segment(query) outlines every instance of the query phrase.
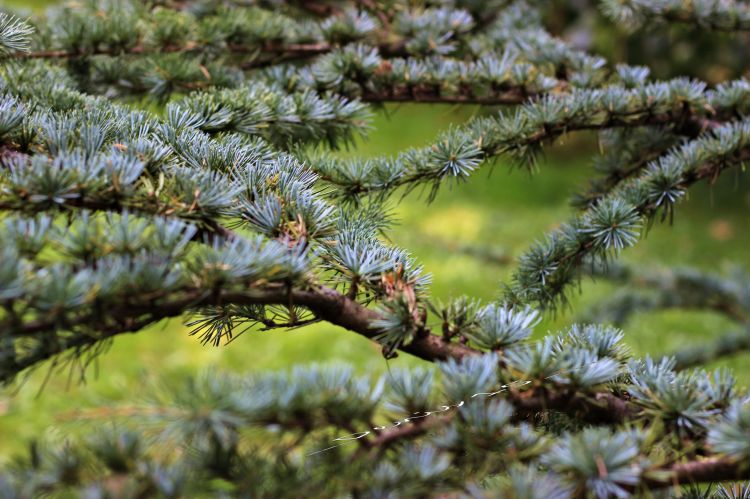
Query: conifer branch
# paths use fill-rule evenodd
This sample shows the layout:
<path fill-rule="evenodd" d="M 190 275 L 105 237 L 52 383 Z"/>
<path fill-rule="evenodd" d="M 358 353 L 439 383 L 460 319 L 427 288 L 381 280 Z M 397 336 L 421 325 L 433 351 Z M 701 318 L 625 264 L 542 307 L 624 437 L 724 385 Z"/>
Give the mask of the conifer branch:
<path fill-rule="evenodd" d="M 684 370 L 685 366 L 749 348 L 747 281 L 679 271 L 640 277 L 617 266 L 607 269 L 614 283 L 642 289 L 605 307 L 623 320 L 635 307 L 700 307 L 726 315 L 742 327 L 702 349 L 656 360 L 633 358 L 618 328 L 580 323 L 532 340 L 541 312 L 564 302 L 566 290 L 586 272 L 599 275 L 613 256 L 636 243 L 645 225 L 672 217 L 677 203 L 696 182 L 711 181 L 750 157 L 750 84 L 744 78 L 711 87 L 694 79 L 650 80 L 648 68 L 608 63 L 553 36 L 544 29 L 544 4 L 514 0 L 420 2 L 267 0 L 124 2 L 75 2 L 28 22 L 0 14 L 0 382 L 7 384 L 38 365 L 85 370 L 119 335 L 138 332 L 164 319 L 189 316 L 188 331 L 204 344 L 225 345 L 249 330 L 295 328 L 322 321 L 378 343 L 387 359 L 402 351 L 436 364 L 436 369 L 391 370 L 378 381 L 339 366 L 294 366 L 290 373 L 209 374 L 160 391 L 138 414 L 129 407 L 92 414 L 146 418 L 152 431 L 117 430 L 92 432 L 92 441 L 33 449 L 27 461 L 0 469 L 0 496 L 287 496 L 426 497 L 444 493 L 513 497 L 621 497 L 676 485 L 748 478 L 750 403 L 728 371 Z M 465 296 L 441 302 L 429 298 L 430 275 L 406 251 L 387 242 L 392 221 L 384 202 L 392 192 L 428 187 L 431 198 L 444 183 L 464 179 L 502 155 L 532 169 L 544 145 L 578 131 L 598 131 L 603 151 L 594 164 L 599 176 L 577 200 L 582 212 L 525 253 L 503 298 L 487 303 Z M 390 101 L 513 106 L 447 131 L 426 147 L 368 160 L 339 159 L 330 149 L 353 144 L 370 129 L 370 110 Z M 609 14 L 638 24 L 656 18 L 724 30 L 743 30 L 746 9 L 737 2 L 605 1 Z M 165 107 L 134 109 L 145 94 Z M 452 249 L 485 254 L 458 241 Z M 392 426 L 373 424 L 392 417 Z"/>
<path fill-rule="evenodd" d="M 292 43 L 284 44 L 269 42 L 259 46 L 247 46 L 232 44 L 228 44 L 225 49 L 229 54 L 246 55 L 252 55 L 252 60 L 240 63 L 239 67 L 245 70 L 266 67 L 280 63 L 308 59 L 339 49 L 339 45 L 326 42 L 308 43 Z M 162 54 L 187 54 L 200 53 L 211 48 L 192 43 L 181 46 L 172 45 L 157 47 L 151 47 L 142 45 L 115 48 L 97 47 L 90 50 L 46 50 L 15 52 L 11 57 L 18 60 L 31 59 L 70 59 L 97 56 L 142 56 Z M 406 56 L 403 43 L 394 44 L 388 43 L 377 47 L 380 53 L 386 56 Z"/>
<path fill-rule="evenodd" d="M 343 199 L 353 199 L 365 195 L 384 197 L 401 186 L 410 190 L 422 185 L 431 185 L 430 200 L 435 195 L 441 183 L 447 180 L 463 180 L 494 157 L 507 154 L 525 166 L 533 166 L 542 144 L 574 131 L 595 130 L 632 129 L 662 125 L 672 125 L 676 134 L 693 139 L 708 131 L 716 130 L 737 114 L 743 115 L 750 102 L 750 87 L 745 80 L 733 81 L 707 93 L 703 83 L 682 79 L 649 84 L 642 88 L 630 90 L 617 86 L 591 90 L 575 90 L 560 95 L 544 93 L 539 100 L 526 103 L 515 111 L 498 117 L 475 120 L 468 125 L 445 134 L 429 147 L 411 150 L 394 157 L 381 157 L 360 161 L 339 161 L 328 158 L 307 158 L 321 177 L 338 188 Z M 640 170 L 634 167 L 632 174 Z"/>
<path fill-rule="evenodd" d="M 707 459 L 677 463 L 663 470 L 667 472 L 664 478 L 659 480 L 646 478 L 643 483 L 649 488 L 663 488 L 678 485 L 712 483 L 750 479 L 750 469 L 743 463 L 724 458 L 709 458 Z"/>
<path fill-rule="evenodd" d="M 723 333 L 711 342 L 697 345 L 693 347 L 686 347 L 673 352 L 668 356 L 675 359 L 675 367 L 679 370 L 687 369 L 703 365 L 716 360 L 742 354 L 750 349 L 750 332 L 746 327 L 745 329 Z"/>
<path fill-rule="evenodd" d="M 682 137 L 691 133 L 685 129 L 677 130 L 661 127 L 645 127 L 638 129 L 607 130 L 600 133 L 600 146 L 604 149 L 603 153 L 594 159 L 594 169 L 602 175 L 590 181 L 585 191 L 576 194 L 571 201 L 572 205 L 578 208 L 584 209 L 595 205 L 621 183 L 641 173 L 648 165 L 677 144 Z M 719 122 L 705 120 L 707 130 L 713 127 Z M 693 138 L 704 131 L 696 130 Z"/>
<path fill-rule="evenodd" d="M 289 295 L 284 286 L 266 288 L 257 288 L 239 292 L 233 291 L 212 292 L 201 289 L 185 289 L 167 294 L 160 293 L 150 296 L 148 301 L 140 303 L 135 301 L 126 305 L 108 307 L 106 320 L 107 326 L 101 324 L 102 318 L 96 313 L 75 317 L 61 321 L 42 321 L 31 322 L 18 327 L 6 322 L 2 327 L 14 337 L 39 337 L 57 330 L 77 331 L 72 337 L 58 339 L 54 349 L 43 350 L 13 363 L 14 373 L 9 373 L 5 368 L 5 378 L 52 357 L 73 349 L 77 355 L 86 348 L 120 334 L 136 332 L 147 325 L 166 318 L 180 316 L 189 311 L 206 306 L 247 305 L 284 305 L 290 297 L 293 304 L 307 308 L 319 318 L 373 340 L 382 332 L 372 325 L 381 317 L 376 311 L 367 308 L 329 288 L 322 286 L 306 289 L 293 289 Z M 478 351 L 457 343 L 449 343 L 425 330 L 422 334 L 400 348 L 405 352 L 430 361 L 443 360 L 450 358 L 459 360 L 467 356 L 478 355 Z M 96 334 L 87 333 L 91 324 L 98 324 Z"/>
<path fill-rule="evenodd" d="M 268 43 L 260 47 L 252 47 L 237 45 L 227 45 L 226 49 L 229 53 L 238 54 L 253 54 L 256 60 L 242 64 L 243 69 L 250 69 L 267 65 L 274 62 L 312 57 L 332 50 L 335 46 L 328 43 L 294 44 L 284 45 L 280 44 Z M 44 50 L 14 53 L 12 58 L 19 59 L 66 59 L 104 55 L 108 56 L 147 55 L 177 53 L 188 53 L 199 52 L 206 49 L 194 44 L 188 44 L 183 46 L 150 47 L 141 45 L 122 48 L 114 48 L 98 47 L 89 51 L 83 50 L 74 51 L 68 50 Z M 268 58 L 257 60 L 257 54 L 268 54 Z"/>
<path fill-rule="evenodd" d="M 56 207 L 64 213 L 66 209 L 73 209 L 86 210 L 94 212 L 113 212 L 118 213 L 129 212 L 141 215 L 148 215 L 157 216 L 170 214 L 174 211 L 174 207 L 164 205 L 159 208 L 158 204 L 151 206 L 123 203 L 114 198 L 109 202 L 72 198 Z M 211 219 L 197 220 L 195 234 L 193 238 L 197 241 L 210 241 L 215 235 L 225 239 L 232 239 L 237 236 L 233 231 L 225 227 L 215 220 Z M 37 213 L 50 212 L 49 208 L 38 204 L 24 203 L 20 204 L 9 202 L 0 201 L 0 211 L 11 212 L 15 211 L 33 214 Z M 190 214 L 186 212 L 184 219 L 190 221 L 196 221 Z"/>
<path fill-rule="evenodd" d="M 710 0 L 693 0 L 689 2 L 684 2 L 680 0 L 670 0 L 655 2 L 639 0 L 603 0 L 602 5 L 603 12 L 615 22 L 625 24 L 632 28 L 638 27 L 651 22 L 659 21 L 669 23 L 680 23 L 691 24 L 705 29 L 732 32 L 750 30 L 750 8 L 746 3 L 733 0 L 722 1 Z"/>
<path fill-rule="evenodd" d="M 673 206 L 691 185 L 702 180 L 714 180 L 726 169 L 750 159 L 750 125 L 746 122 L 728 123 L 718 129 L 711 135 L 699 138 L 652 163 L 642 175 L 623 185 L 594 207 L 548 236 L 546 241 L 538 244 L 520 258 L 520 267 L 514 277 L 514 287 L 510 299 L 535 302 L 543 306 L 552 305 L 564 297 L 564 289 L 578 277 L 580 267 L 589 256 L 603 262 L 608 256 L 634 244 L 642 221 L 651 218 L 660 210 L 666 216 L 672 213 Z"/>
<path fill-rule="evenodd" d="M 749 316 L 750 282 L 745 274 L 738 271 L 726 276 L 704 272 L 691 268 L 674 268 L 641 270 L 637 271 L 631 267 L 620 265 L 594 270 L 591 275 L 600 276 L 620 284 L 622 288 L 612 296 L 596 304 L 593 309 L 586 314 L 586 318 L 596 322 L 607 322 L 622 327 L 632 314 L 638 311 L 645 311 L 669 308 L 681 308 L 714 311 L 739 324 L 747 323 Z"/>

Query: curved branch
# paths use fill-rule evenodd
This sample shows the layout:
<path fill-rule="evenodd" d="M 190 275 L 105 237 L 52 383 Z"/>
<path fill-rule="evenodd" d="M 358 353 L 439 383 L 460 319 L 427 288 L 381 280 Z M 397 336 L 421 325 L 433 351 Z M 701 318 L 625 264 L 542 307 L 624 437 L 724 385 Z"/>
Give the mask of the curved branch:
<path fill-rule="evenodd" d="M 394 157 L 381 157 L 363 161 L 310 161 L 322 179 L 341 189 L 343 197 L 350 198 L 365 195 L 385 195 L 400 187 L 413 188 L 421 184 L 432 183 L 434 193 L 445 178 L 466 178 L 493 158 L 504 154 L 517 155 L 521 161 L 530 162 L 536 148 L 571 132 L 578 131 L 634 128 L 655 125 L 674 125 L 676 133 L 693 138 L 700 136 L 704 131 L 718 129 L 723 122 L 702 116 L 700 111 L 685 106 L 659 113 L 652 112 L 654 103 L 650 101 L 637 105 L 632 111 L 611 113 L 605 101 L 599 103 L 585 115 L 564 113 L 556 120 L 542 120 L 537 117 L 547 105 L 557 103 L 554 97 L 548 101 L 538 100 L 527 102 L 516 114 L 474 122 L 463 128 L 454 130 L 440 138 L 434 145 Z M 515 87 L 507 92 L 489 98 L 488 103 L 509 104 L 525 102 L 523 89 Z M 564 93 L 560 100 L 569 99 L 573 102 L 578 96 Z M 456 167 L 463 159 L 459 153 L 466 155 L 464 168 Z M 551 96 L 555 94 L 534 94 L 535 97 Z M 431 98 L 435 102 L 442 98 L 433 94 Z M 463 102 L 472 102 L 469 98 L 460 97 Z M 388 101 L 388 95 L 381 95 L 384 101 Z"/>
<path fill-rule="evenodd" d="M 14 364 L 14 371 L 18 372 L 71 349 L 82 350 L 118 335 L 137 331 L 150 324 L 166 318 L 179 316 L 196 307 L 233 304 L 240 305 L 287 305 L 291 304 L 305 307 L 321 319 L 359 334 L 372 340 L 382 332 L 370 324 L 380 317 L 379 313 L 366 307 L 328 287 L 320 286 L 307 289 L 294 289 L 290 291 L 286 286 L 277 285 L 259 289 L 248 289 L 244 291 L 225 291 L 215 292 L 198 289 L 183 289 L 180 298 L 161 303 L 156 296 L 146 302 L 108 307 L 106 319 L 88 314 L 63 322 L 38 321 L 16 326 L 2 323 L 1 327 L 15 337 L 33 336 L 50 331 L 81 328 L 96 320 L 98 334 L 88 334 L 84 331 L 69 339 L 59 338 L 53 348 L 42 350 Z M 461 344 L 448 342 L 426 330 L 411 342 L 402 346 L 400 350 L 426 360 L 460 359 L 480 352 Z"/>
<path fill-rule="evenodd" d="M 710 343 L 702 344 L 692 347 L 681 349 L 667 355 L 674 358 L 676 362 L 675 369 L 681 370 L 702 365 L 717 359 L 741 354 L 742 352 L 750 350 L 750 329 L 726 333 Z"/>
<path fill-rule="evenodd" d="M 547 241 L 534 248 L 552 257 L 544 261 L 545 269 L 551 269 L 541 274 L 537 268 L 531 274 L 526 275 L 522 269 L 513 276 L 518 284 L 512 293 L 511 298 L 537 302 L 542 306 L 552 304 L 563 295 L 566 287 L 571 281 L 571 276 L 577 276 L 582 263 L 590 256 L 601 256 L 606 251 L 611 249 L 595 237 L 587 222 L 593 210 L 589 210 L 553 233 Z M 688 167 L 679 172 L 669 187 L 670 192 L 683 192 L 696 182 L 703 180 L 714 180 L 726 169 L 750 159 L 750 147 L 740 140 L 729 150 L 714 151 L 707 155 L 703 164 L 695 167 Z M 628 200 L 628 214 L 642 219 L 651 217 L 660 209 L 670 210 L 673 202 L 665 202 L 660 196 L 654 197 L 645 190 L 651 179 L 647 171 L 627 186 L 632 192 L 643 183 L 645 193 L 641 193 L 638 198 Z M 742 132 L 743 123 L 727 125 L 721 129 L 729 134 L 734 131 Z M 619 201 L 618 192 L 613 192 L 608 199 Z M 704 143 L 711 144 L 722 139 L 709 138 Z M 520 258 L 530 258 L 528 253 Z M 690 142 L 686 147 L 692 147 Z"/>
<path fill-rule="evenodd" d="M 736 323 L 743 324 L 748 322 L 750 313 L 746 304 L 746 296 L 749 285 L 744 278 L 734 278 L 702 272 L 691 268 L 657 269 L 642 269 L 638 270 L 622 265 L 592 268 L 588 273 L 593 277 L 602 277 L 625 287 L 612 296 L 597 302 L 585 317 L 595 322 L 608 322 L 621 327 L 634 312 L 677 308 L 713 311 Z"/>

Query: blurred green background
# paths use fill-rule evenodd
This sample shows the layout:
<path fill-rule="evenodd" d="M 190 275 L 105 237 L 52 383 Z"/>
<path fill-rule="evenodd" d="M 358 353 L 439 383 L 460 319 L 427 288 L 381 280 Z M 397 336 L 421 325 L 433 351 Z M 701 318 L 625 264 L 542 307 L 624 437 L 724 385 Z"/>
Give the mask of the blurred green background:
<path fill-rule="evenodd" d="M 177 319 L 152 326 L 145 331 L 116 338 L 111 349 L 86 371 L 85 385 L 77 375 L 53 374 L 42 388 L 47 370 L 42 368 L 31 374 L 23 384 L 0 390 L 0 462 L 6 460 L 30 440 L 51 431 L 61 434 L 82 429 L 70 421 L 76 410 L 116 403 L 132 403 L 141 397 L 146 386 L 159 380 L 174 380 L 210 367 L 240 372 L 285 368 L 304 363 L 342 361 L 352 364 L 360 372 L 384 373 L 388 367 L 375 344 L 327 323 L 292 331 L 248 332 L 226 347 L 203 347 Z M 465 183 L 442 189 L 432 205 L 416 193 L 390 206 L 399 223 L 390 235 L 394 244 L 410 249 L 434 276 L 431 294 L 436 300 L 466 294 L 490 301 L 499 294 L 501 282 L 508 282 L 514 265 L 491 264 L 455 250 L 456 242 L 501 248 L 516 257 L 537 238 L 575 213 L 568 204 L 571 195 L 592 175 L 591 157 L 596 151 L 594 135 L 581 135 L 548 149 L 535 176 L 502 161 L 491 168 L 484 168 Z M 674 225 L 656 224 L 642 243 L 622 255 L 623 261 L 645 269 L 662 263 L 694 266 L 714 272 L 733 262 L 750 271 L 748 216 L 750 193 L 746 176 L 729 174 L 712 186 L 700 185 L 677 210 Z M 390 106 L 378 112 L 370 137 L 345 154 L 363 156 L 390 154 L 429 142 L 439 131 L 468 119 L 479 110 L 471 107 L 404 105 Z M 636 315 L 625 327 L 626 341 L 637 354 L 659 354 L 706 341 L 733 328 L 725 318 L 712 313 L 674 310 Z M 579 293 L 573 293 L 571 307 L 548 317 L 536 328 L 539 336 L 569 324 L 590 304 L 614 291 L 612 284 L 585 279 Z M 744 386 L 750 385 L 749 354 L 742 354 L 708 366 L 725 365 L 731 367 Z M 421 362 L 403 354 L 389 362 L 391 366 L 412 365 Z M 8 3 L 15 7 L 29 7 L 28 0 Z M 52 3 L 35 1 L 36 6 Z"/>

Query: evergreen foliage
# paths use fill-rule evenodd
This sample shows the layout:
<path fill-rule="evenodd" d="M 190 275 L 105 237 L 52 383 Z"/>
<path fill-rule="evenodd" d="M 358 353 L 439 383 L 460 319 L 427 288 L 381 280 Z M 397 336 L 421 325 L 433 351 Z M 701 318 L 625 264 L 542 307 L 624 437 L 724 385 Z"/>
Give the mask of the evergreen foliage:
<path fill-rule="evenodd" d="M 386 358 L 404 352 L 437 363 L 439 370 L 396 371 L 383 378 L 360 377 L 342 366 L 295 367 L 286 372 L 233 376 L 212 372 L 157 390 L 134 406 L 108 409 L 109 416 L 141 420 L 94 432 L 87 441 L 44 442 L 0 472 L 0 497 L 78 496 L 95 497 L 290 496 L 417 497 L 447 494 L 463 497 L 624 497 L 634 494 L 673 495 L 685 484 L 687 496 L 748 497 L 750 488 L 732 482 L 750 479 L 750 395 L 725 370 L 685 369 L 749 346 L 750 283 L 744 275 L 713 276 L 682 268 L 640 275 L 611 261 L 639 241 L 646 228 L 679 215 L 679 203 L 694 185 L 741 169 L 750 155 L 750 83 L 741 78 L 712 87 L 696 79 L 653 80 L 645 67 L 616 65 L 572 47 L 545 31 L 541 6 L 521 1 L 490 0 L 315 2 L 301 1 L 83 1 L 52 9 L 44 18 L 28 20 L 0 12 L 0 384 L 10 384 L 35 367 L 83 371 L 119 334 L 135 332 L 166 317 L 185 317 L 200 341 L 220 346 L 250 328 L 293 328 L 324 320 L 379 343 Z M 384 208 L 390 197 L 425 188 L 431 201 L 443 185 L 464 180 L 502 156 L 532 171 L 545 145 L 579 130 L 599 133 L 602 154 L 594 160 L 596 175 L 571 202 L 581 211 L 522 254 L 498 301 L 484 304 L 465 296 L 440 305 L 429 298 L 430 275 L 412 256 L 383 237 L 392 223 Z M 621 292 L 591 311 L 593 321 L 622 324 L 634 310 L 673 307 L 709 308 L 726 314 L 741 327 L 711 347 L 659 359 L 632 357 L 616 327 L 584 323 L 530 341 L 541 314 L 560 308 L 574 284 L 590 273 L 624 284 Z M 425 147 L 367 160 L 341 159 L 330 153 L 367 133 L 373 106 L 400 101 L 505 105 L 444 133 Z M 635 29 L 654 20 L 732 32 L 748 30 L 750 10 L 740 1 L 602 1 L 602 13 Z"/>

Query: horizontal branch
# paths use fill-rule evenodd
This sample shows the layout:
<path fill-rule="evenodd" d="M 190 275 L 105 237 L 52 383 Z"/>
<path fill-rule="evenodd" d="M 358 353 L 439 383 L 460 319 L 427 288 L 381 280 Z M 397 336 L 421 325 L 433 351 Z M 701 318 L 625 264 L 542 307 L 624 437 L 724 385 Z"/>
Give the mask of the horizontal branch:
<path fill-rule="evenodd" d="M 494 105 L 511 105 L 520 104 L 540 95 L 530 91 L 522 86 L 517 86 L 482 95 L 475 95 L 470 88 L 459 89 L 457 93 L 445 94 L 439 87 L 422 85 L 424 86 L 395 86 L 389 89 L 376 91 L 365 90 L 359 99 L 365 102 L 374 103 L 399 102 L 426 103 L 465 104 Z"/>
<path fill-rule="evenodd" d="M 745 303 L 745 291 L 748 286 L 745 277 L 726 277 L 689 268 L 657 269 L 637 269 L 623 265 L 615 266 L 597 266 L 587 272 L 593 277 L 602 277 L 625 287 L 611 296 L 597 302 L 585 318 L 594 322 L 611 323 L 620 327 L 636 312 L 675 308 L 712 311 L 719 314 L 736 323 L 743 324 L 748 322 L 750 311 Z"/>
<path fill-rule="evenodd" d="M 540 390 L 517 393 L 511 392 L 510 399 L 516 409 L 516 417 L 527 416 L 552 410 L 575 415 L 582 421 L 593 424 L 615 424 L 624 422 L 637 416 L 640 412 L 637 406 L 609 392 L 601 392 L 588 396 L 565 390 L 561 390 L 554 392 L 547 392 Z"/>
<path fill-rule="evenodd" d="M 661 109 L 668 104 L 672 109 L 655 112 L 656 103 L 649 98 L 633 104 L 633 110 L 613 112 L 604 98 L 608 90 L 587 92 L 555 94 L 533 94 L 519 87 L 514 87 L 505 92 L 480 98 L 469 94 L 452 97 L 441 96 L 438 89 L 426 90 L 424 95 L 410 94 L 411 90 L 401 90 L 402 94 L 379 93 L 370 95 L 371 101 L 424 99 L 430 102 L 449 102 L 453 100 L 467 103 L 483 101 L 494 104 L 515 104 L 526 102 L 514 113 L 475 121 L 441 136 L 434 145 L 392 157 L 381 157 L 364 160 L 311 159 L 310 163 L 322 179 L 340 188 L 342 197 L 353 198 L 363 195 L 384 196 L 400 187 L 414 188 L 421 184 L 432 184 L 432 196 L 444 180 L 454 178 L 462 179 L 471 175 L 492 158 L 507 154 L 515 157 L 522 163 L 532 163 L 540 146 L 572 132 L 635 128 L 658 125 L 672 125 L 674 133 L 691 138 L 699 137 L 706 131 L 717 130 L 724 122 L 701 115 L 702 111 L 672 102 L 660 102 Z M 589 98 L 598 100 L 585 114 L 582 109 L 575 110 L 576 101 Z M 546 108 L 559 105 L 562 110 L 558 118 L 540 118 Z M 626 90 L 622 98 L 632 97 Z M 559 89 L 565 88 L 565 81 Z"/>
<path fill-rule="evenodd" d="M 260 68 L 275 64 L 310 58 L 332 51 L 338 46 L 325 42 L 318 43 L 296 44 L 267 43 L 261 46 L 247 46 L 232 44 L 227 44 L 223 51 L 231 54 L 240 55 L 252 54 L 252 60 L 244 62 L 239 66 L 245 70 Z M 192 42 L 182 46 L 149 47 L 140 45 L 123 48 L 99 48 L 92 50 L 45 50 L 13 53 L 12 57 L 18 60 L 35 59 L 71 59 L 95 56 L 144 56 L 166 54 L 185 54 L 198 53 L 209 48 Z"/>
<path fill-rule="evenodd" d="M 674 358 L 676 362 L 675 369 L 681 370 L 703 365 L 709 362 L 722 358 L 737 355 L 750 350 L 750 329 L 740 330 L 723 334 L 711 342 L 681 349 L 666 355 Z"/>
<path fill-rule="evenodd" d="M 741 1 L 694 0 L 687 2 L 677 1 L 647 2 L 631 0 L 604 0 L 603 5 L 603 12 L 614 21 L 636 27 L 655 21 L 688 24 L 707 29 L 717 31 L 734 32 L 750 30 L 750 6 Z"/>
<path fill-rule="evenodd" d="M 229 53 L 239 55 L 253 54 L 254 60 L 241 63 L 240 68 L 248 70 L 295 60 L 310 58 L 330 52 L 341 47 L 341 45 L 327 42 L 303 43 L 287 43 L 269 42 L 261 45 L 254 45 L 226 44 L 224 50 Z M 211 47 L 193 42 L 189 42 L 184 45 L 150 46 L 141 45 L 113 48 L 99 47 L 92 50 L 69 50 L 65 49 L 53 50 L 43 50 L 12 53 L 11 57 L 18 60 L 33 59 L 69 59 L 94 56 L 138 56 L 183 53 L 198 53 Z M 404 42 L 378 44 L 378 49 L 383 56 L 403 56 L 407 55 Z M 259 57 L 261 54 L 268 57 Z"/>
<path fill-rule="evenodd" d="M 623 128 L 631 128 L 658 125 L 675 125 L 675 132 L 686 137 L 695 138 L 707 130 L 713 130 L 721 126 L 721 122 L 698 115 L 686 108 L 680 111 L 655 114 L 645 113 L 641 109 L 631 113 L 631 117 L 626 115 L 616 116 L 599 123 L 581 123 L 553 125 L 543 129 L 525 138 L 517 147 L 553 140 L 558 137 L 571 131 L 604 130 Z"/>
<path fill-rule="evenodd" d="M 16 326 L 12 324 L 1 324 L 15 337 L 32 336 L 51 331 L 80 328 L 97 321 L 97 334 L 81 333 L 70 339 L 60 338 L 56 343 L 56 348 L 43 351 L 29 357 L 14 366 L 17 372 L 71 349 L 82 349 L 121 334 L 137 331 L 150 324 L 166 318 L 180 316 L 192 309 L 208 306 L 243 305 L 269 305 L 302 306 L 308 309 L 318 318 L 373 340 L 382 332 L 370 324 L 381 317 L 377 311 L 367 308 L 330 288 L 320 286 L 309 289 L 291 289 L 281 285 L 243 291 L 223 291 L 215 292 L 198 289 L 184 289 L 180 298 L 169 301 L 160 301 L 158 297 L 153 297 L 147 302 L 108 307 L 106 320 L 109 324 L 103 323 L 102 318 L 86 315 L 64 321 L 37 321 Z M 482 353 L 462 344 L 450 343 L 426 330 L 399 349 L 405 352 L 430 361 L 462 358 Z"/>
<path fill-rule="evenodd" d="M 649 488 L 655 489 L 674 486 L 705 483 L 712 483 L 750 479 L 750 468 L 744 463 L 724 458 L 713 457 L 702 460 L 674 464 L 661 470 L 670 474 L 666 477 L 657 479 L 647 478 L 642 482 Z"/>
<path fill-rule="evenodd" d="M 119 212 L 128 211 L 136 214 L 158 216 L 175 216 L 173 207 L 158 204 L 148 207 L 133 203 L 127 203 L 114 197 L 107 201 L 76 198 L 65 198 L 62 204 L 55 203 L 54 207 L 63 210 L 67 208 L 107 212 Z M 236 233 L 222 225 L 217 220 L 191 217 L 188 213 L 183 216 L 178 215 L 174 217 L 190 222 L 195 226 L 196 230 L 193 240 L 200 241 L 205 240 L 209 241 L 218 236 L 228 239 L 236 238 Z M 0 212 L 45 213 L 49 212 L 49 207 L 41 204 L 31 203 L 17 203 L 0 200 Z"/>
<path fill-rule="evenodd" d="M 397 443 L 415 438 L 420 436 L 432 429 L 439 428 L 450 423 L 453 419 L 453 414 L 449 415 L 419 418 L 397 427 L 388 429 L 380 433 L 372 440 L 365 440 L 365 448 L 375 448 L 381 451 Z"/>
<path fill-rule="evenodd" d="M 633 492 L 641 488 L 656 489 L 683 485 L 724 482 L 729 481 L 750 479 L 750 468 L 744 463 L 725 457 L 711 457 L 700 460 L 676 463 L 645 472 L 640 481 L 639 488 L 628 487 Z M 413 439 L 423 435 L 428 431 L 450 424 L 454 420 L 455 412 L 442 416 L 437 416 L 430 418 L 418 419 L 417 422 L 390 428 L 380 433 L 372 440 L 362 440 L 364 447 L 360 450 L 376 449 L 380 452 L 386 448 L 400 442 Z M 513 401 L 517 408 L 518 401 Z"/>

